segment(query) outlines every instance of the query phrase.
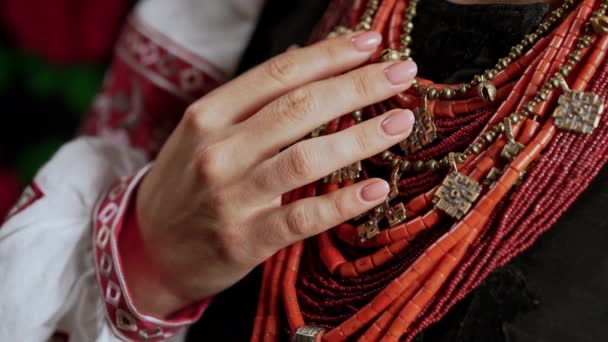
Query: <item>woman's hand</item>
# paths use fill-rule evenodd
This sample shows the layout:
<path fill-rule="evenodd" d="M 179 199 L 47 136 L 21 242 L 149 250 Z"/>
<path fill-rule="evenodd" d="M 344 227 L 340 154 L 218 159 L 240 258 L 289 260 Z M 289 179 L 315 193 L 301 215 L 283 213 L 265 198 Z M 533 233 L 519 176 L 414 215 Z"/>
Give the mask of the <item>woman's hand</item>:
<path fill-rule="evenodd" d="M 140 243 L 120 247 L 128 283 L 137 306 L 147 314 L 166 316 L 192 302 L 216 294 L 232 285 L 281 248 L 319 233 L 370 209 L 382 202 L 389 192 L 389 185 L 382 179 L 369 179 L 326 195 L 300 200 L 281 206 L 281 195 L 323 177 L 340 168 L 374 155 L 403 140 L 411 131 L 414 119 L 410 111 L 394 110 L 338 133 L 296 142 L 317 127 L 335 118 L 404 91 L 411 85 L 417 70 L 414 62 L 391 62 L 369 65 L 352 70 L 367 60 L 380 42 L 381 36 L 373 31 L 330 39 L 308 47 L 291 50 L 249 71 L 192 104 L 162 150 L 138 191 L 136 207 L 140 228 L 138 232 L 124 231 L 126 235 L 136 235 Z M 125 237 L 120 241 L 133 241 L 132 237 Z"/>

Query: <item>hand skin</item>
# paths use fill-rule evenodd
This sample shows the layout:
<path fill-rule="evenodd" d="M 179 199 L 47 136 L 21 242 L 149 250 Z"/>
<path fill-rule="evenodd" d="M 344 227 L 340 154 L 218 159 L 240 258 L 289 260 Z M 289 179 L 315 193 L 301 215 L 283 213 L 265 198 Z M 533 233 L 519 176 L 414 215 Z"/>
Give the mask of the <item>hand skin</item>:
<path fill-rule="evenodd" d="M 251 70 L 200 99 L 191 105 L 161 151 L 153 166 L 140 185 L 136 199 L 136 208 L 140 229 L 122 232 L 119 245 L 126 280 L 136 306 L 142 313 L 165 318 L 191 303 L 214 295 L 228 288 L 277 251 L 293 243 L 320 233 L 378 205 L 386 198 L 390 186 L 382 179 L 368 179 L 329 194 L 281 205 L 281 194 L 317 180 L 342 167 L 377 154 L 403 140 L 411 133 L 414 117 L 410 111 L 397 109 L 338 133 L 299 141 L 313 129 L 337 117 L 388 98 L 409 88 L 417 71 L 414 62 L 388 62 L 358 67 L 369 59 L 381 40 L 379 33 L 367 32 L 338 37 L 309 46 L 290 50 Z"/>

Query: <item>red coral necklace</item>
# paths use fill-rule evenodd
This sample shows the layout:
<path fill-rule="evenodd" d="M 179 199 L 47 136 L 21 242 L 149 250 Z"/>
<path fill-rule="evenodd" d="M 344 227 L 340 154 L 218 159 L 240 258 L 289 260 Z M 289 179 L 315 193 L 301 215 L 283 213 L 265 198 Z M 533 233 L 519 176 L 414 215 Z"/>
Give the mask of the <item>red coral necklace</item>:
<path fill-rule="evenodd" d="M 315 131 L 313 135 L 334 133 L 393 108 L 415 108 L 416 124 L 413 134 L 400 144 L 378 155 L 335 172 L 324 179 L 285 195 L 285 202 L 330 192 L 371 176 L 383 175 L 390 180 L 392 191 L 385 203 L 367 213 L 318 236 L 283 249 L 265 263 L 252 341 L 278 341 L 281 327 L 286 328 L 294 341 L 387 341 L 410 340 L 420 331 L 440 317 L 493 270 L 526 248 L 555 221 L 608 159 L 608 130 L 602 117 L 608 72 L 604 65 L 608 44 L 608 0 L 566 0 L 492 68 L 461 85 L 440 84 L 421 78 L 409 91 L 335 120 Z M 371 61 L 408 59 L 417 0 L 370 0 L 354 2 L 351 26 L 358 30 L 374 30 L 385 33 L 385 43 Z M 576 169 L 578 165 L 591 165 L 586 176 Z M 332 34 L 339 34 L 349 30 L 339 26 Z M 569 184 L 567 188 L 555 187 L 560 183 Z"/>

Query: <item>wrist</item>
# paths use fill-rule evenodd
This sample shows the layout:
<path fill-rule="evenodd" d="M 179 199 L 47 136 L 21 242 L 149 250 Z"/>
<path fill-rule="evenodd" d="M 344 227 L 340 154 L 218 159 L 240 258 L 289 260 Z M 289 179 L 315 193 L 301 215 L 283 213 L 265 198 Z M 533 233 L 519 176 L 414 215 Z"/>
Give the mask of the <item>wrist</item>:
<path fill-rule="evenodd" d="M 170 286 L 169 282 L 178 280 L 164 273 L 157 259 L 158 249 L 153 248 L 146 237 L 144 228 L 142 230 L 140 211 L 137 199 L 139 192 L 137 190 L 136 198 L 130 205 L 125 216 L 125 220 L 118 239 L 118 248 L 122 264 L 122 268 L 130 296 L 134 304 L 141 313 L 163 319 L 168 319 L 180 310 L 190 305 L 192 301 L 180 295 Z"/>

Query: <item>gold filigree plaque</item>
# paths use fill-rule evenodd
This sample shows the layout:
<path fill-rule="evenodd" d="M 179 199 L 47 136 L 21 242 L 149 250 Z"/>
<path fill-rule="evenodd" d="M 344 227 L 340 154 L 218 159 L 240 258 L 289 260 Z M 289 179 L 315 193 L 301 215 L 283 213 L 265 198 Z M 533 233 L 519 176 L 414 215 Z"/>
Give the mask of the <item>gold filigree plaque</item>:
<path fill-rule="evenodd" d="M 458 172 L 451 172 L 446 178 L 436 193 L 433 202 L 436 208 L 441 210 L 453 218 L 459 219 L 469 211 L 472 205 L 479 196 L 482 189 L 478 182 Z"/>
<path fill-rule="evenodd" d="M 591 92 L 569 91 L 561 95 L 558 100 L 558 106 L 553 114 L 555 125 L 559 128 L 585 134 L 590 134 L 598 126 L 604 107 L 603 102 L 599 95 Z"/>

